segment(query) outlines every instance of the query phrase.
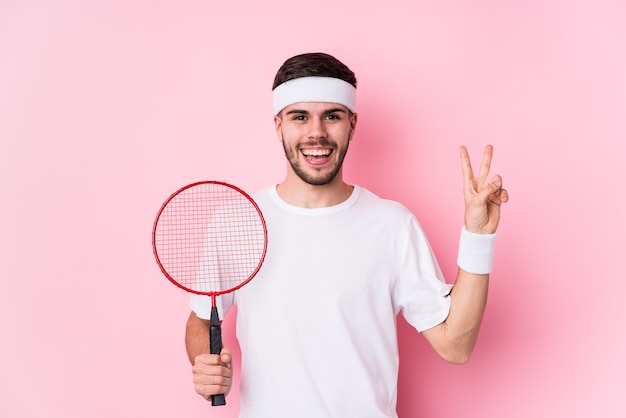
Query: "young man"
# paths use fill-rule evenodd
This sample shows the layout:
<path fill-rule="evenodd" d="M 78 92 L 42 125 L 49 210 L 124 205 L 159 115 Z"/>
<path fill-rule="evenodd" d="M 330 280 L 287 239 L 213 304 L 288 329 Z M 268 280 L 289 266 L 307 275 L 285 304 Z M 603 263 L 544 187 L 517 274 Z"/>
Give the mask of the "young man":
<path fill-rule="evenodd" d="M 286 61 L 276 75 L 273 90 L 275 128 L 288 161 L 285 181 L 253 195 L 266 218 L 269 240 L 265 262 L 255 279 L 237 292 L 220 298 L 222 316 L 232 305 L 237 304 L 237 335 L 242 351 L 240 394 L 240 417 L 312 417 L 396 417 L 398 354 L 395 318 L 400 312 L 427 340 L 444 360 L 461 364 L 468 360 L 476 341 L 485 306 L 496 230 L 499 222 L 501 204 L 509 200 L 499 175 L 487 180 L 493 148 L 487 146 L 478 177 L 474 177 L 466 148 L 460 149 L 465 186 L 465 224 L 461 233 L 458 260 L 459 270 L 454 286 L 447 285 L 418 221 L 402 204 L 380 198 L 363 188 L 343 182 L 342 164 L 357 125 L 356 100 L 356 78 L 350 69 L 328 54 L 302 54 Z M 231 353 L 226 347 L 219 356 L 209 354 L 208 321 L 211 304 L 209 298 L 193 295 L 190 302 L 192 310 L 187 326 L 186 342 L 197 392 L 206 398 L 218 393 L 228 393 L 232 384 Z"/>

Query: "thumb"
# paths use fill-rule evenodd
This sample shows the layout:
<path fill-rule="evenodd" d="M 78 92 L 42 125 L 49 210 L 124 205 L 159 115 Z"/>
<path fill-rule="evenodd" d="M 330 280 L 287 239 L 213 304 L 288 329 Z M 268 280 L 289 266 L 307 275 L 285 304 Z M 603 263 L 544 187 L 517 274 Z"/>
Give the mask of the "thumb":
<path fill-rule="evenodd" d="M 225 364 L 230 364 L 230 363 L 232 359 L 232 355 L 230 349 L 226 348 L 222 348 L 221 352 L 220 353 L 220 361 Z"/>

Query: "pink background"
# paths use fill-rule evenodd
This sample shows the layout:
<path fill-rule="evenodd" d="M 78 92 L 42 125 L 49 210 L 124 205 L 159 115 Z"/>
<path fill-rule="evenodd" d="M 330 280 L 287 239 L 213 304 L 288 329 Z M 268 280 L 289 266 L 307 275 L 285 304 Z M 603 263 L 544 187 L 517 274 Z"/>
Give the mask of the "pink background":
<path fill-rule="evenodd" d="M 281 180 L 285 169 L 282 150 L 272 131 L 270 87 L 274 73 L 285 59 L 300 52 L 325 51 L 334 54 L 355 70 L 359 79 L 360 122 L 346 165 L 346 179 L 404 203 L 419 216 L 449 280 L 453 279 L 458 235 L 463 211 L 458 145 L 466 143 L 477 165 L 485 143 L 495 144 L 494 170 L 502 175 L 512 196 L 501 223 L 489 303 L 479 342 L 470 363 L 459 368 L 438 360 L 419 335 L 399 320 L 401 356 L 398 411 L 402 417 L 626 417 L 625 319 L 623 266 L 626 230 L 624 195 L 626 139 L 626 8 L 621 1 L 390 1 L 381 6 L 358 1 L 279 2 L 152 1 L 0 0 L 0 268 L 0 417 L 235 417 L 238 409 L 236 388 L 225 408 L 213 409 L 194 393 L 183 344 L 188 296 L 164 279 L 154 261 L 150 245 L 152 222 L 161 202 L 179 186 L 201 179 L 226 180 L 252 191 Z M 225 342 L 234 347 L 232 317 L 226 317 Z M 288 382 L 276 382 L 277 397 Z"/>

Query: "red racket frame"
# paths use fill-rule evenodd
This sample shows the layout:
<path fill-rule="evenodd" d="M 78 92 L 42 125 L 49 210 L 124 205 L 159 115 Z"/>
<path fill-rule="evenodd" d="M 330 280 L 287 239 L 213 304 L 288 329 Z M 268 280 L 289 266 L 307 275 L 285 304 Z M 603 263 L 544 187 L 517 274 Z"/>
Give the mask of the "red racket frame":
<path fill-rule="evenodd" d="M 235 291 L 249 282 L 259 271 L 264 261 L 267 249 L 267 229 L 265 220 L 261 211 L 256 202 L 252 199 L 250 195 L 238 187 L 228 183 L 220 181 L 199 181 L 188 185 L 181 188 L 172 194 L 161 206 L 155 219 L 152 234 L 152 238 L 153 252 L 158 265 L 163 274 L 168 278 L 168 280 L 178 287 L 190 293 L 209 296 L 212 298 L 212 303 L 215 304 L 215 297 Z M 264 242 L 262 254 L 256 269 L 251 273 L 249 277 L 238 285 L 225 290 L 206 292 L 199 291 L 185 287 L 173 278 L 170 275 L 160 261 L 158 254 L 156 241 L 157 227 L 160 217 L 169 202 L 179 194 L 188 189 L 203 184 L 211 184 L 229 187 L 247 198 L 257 211 L 263 227 L 264 237 Z"/>

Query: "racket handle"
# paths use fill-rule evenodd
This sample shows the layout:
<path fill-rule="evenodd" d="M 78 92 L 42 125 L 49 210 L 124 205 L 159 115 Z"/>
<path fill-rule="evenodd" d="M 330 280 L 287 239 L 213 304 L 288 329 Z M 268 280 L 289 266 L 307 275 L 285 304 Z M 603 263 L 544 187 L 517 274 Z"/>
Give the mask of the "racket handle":
<path fill-rule="evenodd" d="M 221 326 L 218 312 L 216 307 L 214 306 L 211 311 L 210 324 L 210 354 L 220 354 L 223 347 L 222 340 L 221 330 Z M 211 400 L 212 406 L 218 406 L 225 405 L 226 403 L 224 394 L 211 395 Z"/>

